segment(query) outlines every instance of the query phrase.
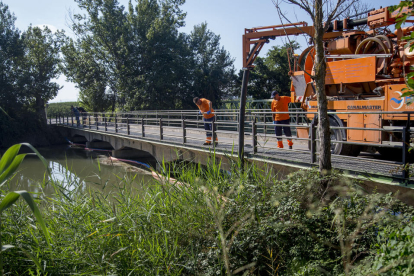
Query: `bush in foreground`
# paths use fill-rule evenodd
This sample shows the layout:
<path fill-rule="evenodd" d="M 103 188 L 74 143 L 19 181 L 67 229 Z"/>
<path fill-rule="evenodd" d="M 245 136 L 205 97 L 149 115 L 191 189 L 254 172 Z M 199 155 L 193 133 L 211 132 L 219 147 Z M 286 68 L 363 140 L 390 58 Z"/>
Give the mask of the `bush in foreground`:
<path fill-rule="evenodd" d="M 1 229 L 3 243 L 13 244 L 17 247 L 2 253 L 6 272 L 16 275 L 56 275 L 69 274 L 92 275 L 332 275 L 366 275 L 379 269 L 392 273 L 399 267 L 387 267 L 388 263 L 380 260 L 400 249 L 387 245 L 392 237 L 391 229 L 405 229 L 410 226 L 413 209 L 388 195 L 366 194 L 353 181 L 346 181 L 338 174 L 330 175 L 328 187 L 320 187 L 320 177 L 316 171 L 301 171 L 293 174 L 280 182 L 270 170 L 251 167 L 241 171 L 236 163 L 228 173 L 212 161 L 207 168 L 190 164 L 179 164 L 164 168 L 161 180 L 148 183 L 136 183 L 135 179 L 121 179 L 111 187 L 104 181 L 95 184 L 98 188 L 85 192 L 81 183 L 69 182 L 46 181 L 38 186 L 53 185 L 56 193 L 50 197 L 41 193 L 37 195 L 40 208 L 50 233 L 52 242 L 48 245 L 26 205 L 20 203 L 3 213 Z M 404 266 L 412 258 L 409 253 L 399 265 Z M 41 269 L 34 264 L 33 259 L 41 264 Z M 25 251 L 34 257 L 29 259 Z"/>

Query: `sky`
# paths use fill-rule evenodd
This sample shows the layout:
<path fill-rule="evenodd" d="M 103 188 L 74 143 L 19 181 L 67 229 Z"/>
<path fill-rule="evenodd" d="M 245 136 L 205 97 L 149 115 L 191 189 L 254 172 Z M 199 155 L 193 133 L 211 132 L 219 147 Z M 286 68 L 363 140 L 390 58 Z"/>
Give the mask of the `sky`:
<path fill-rule="evenodd" d="M 255 27 L 277 25 L 281 24 L 277 11 L 273 4 L 272 0 L 187 0 L 181 9 L 187 13 L 186 22 L 186 26 L 180 29 L 182 32 L 189 33 L 192 31 L 193 27 L 206 21 L 210 30 L 221 37 L 221 44 L 230 54 L 235 60 L 234 65 L 237 71 L 242 68 L 242 37 L 245 28 L 251 28 Z M 58 29 L 65 30 L 66 34 L 70 36 L 72 35 L 68 24 L 69 14 L 80 12 L 74 0 L 0 0 L 4 3 L 9 6 L 9 10 L 16 16 L 16 27 L 22 31 L 26 30 L 30 24 L 37 26 L 47 25 L 53 31 Z M 74 84 L 66 81 L 65 77 L 61 76 L 56 82 L 63 86 L 56 98 L 50 102 L 57 102 L 76 101 L 78 96 L 78 91 Z M 281 5 L 282 13 L 293 22 L 305 21 L 312 25 L 309 16 L 303 11 L 295 6 L 284 3 Z M 370 3 L 374 8 L 378 8 L 398 4 L 400 0 L 367 0 L 366 3 Z M 286 38 L 278 38 L 272 41 L 263 48 L 260 55 L 264 57 L 269 49 L 273 46 L 283 45 L 286 41 Z M 297 40 L 304 50 L 307 46 L 305 40 L 301 37 L 291 37 L 290 40 Z M 129 1 L 127 0 L 118 0 L 121 5 L 127 6 Z M 132 0 L 133 4 L 137 2 Z"/>

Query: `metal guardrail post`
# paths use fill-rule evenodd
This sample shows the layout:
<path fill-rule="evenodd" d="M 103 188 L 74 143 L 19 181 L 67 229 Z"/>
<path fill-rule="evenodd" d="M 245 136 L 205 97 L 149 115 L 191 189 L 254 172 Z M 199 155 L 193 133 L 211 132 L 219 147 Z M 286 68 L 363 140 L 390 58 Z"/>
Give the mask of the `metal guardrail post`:
<path fill-rule="evenodd" d="M 312 122 L 310 126 L 311 129 L 310 134 L 310 141 L 311 159 L 311 164 L 314 164 L 316 161 L 316 139 L 315 141 L 316 135 L 316 131 L 315 124 Z"/>
<path fill-rule="evenodd" d="M 99 123 L 98 120 L 98 114 L 95 115 L 95 120 L 96 130 L 98 130 L 99 129 L 98 124 Z"/>
<path fill-rule="evenodd" d="M 91 117 L 89 113 L 88 118 L 89 118 L 88 121 L 88 128 L 91 129 Z"/>
<path fill-rule="evenodd" d="M 73 128 L 73 114 L 71 117 L 71 125 Z"/>
<path fill-rule="evenodd" d="M 107 119 L 108 118 L 104 117 L 104 125 L 105 133 L 107 130 Z"/>
<path fill-rule="evenodd" d="M 114 123 L 115 121 L 115 132 L 118 133 L 118 127 L 117 118 L 117 114 L 115 114 Z"/>
<path fill-rule="evenodd" d="M 257 132 L 256 117 L 254 117 L 252 123 L 252 140 L 253 150 L 253 154 L 256 154 L 257 152 Z"/>
<path fill-rule="evenodd" d="M 409 178 L 409 171 L 408 154 L 410 135 L 409 131 L 407 131 L 408 128 L 403 126 L 402 135 L 403 140 L 402 155 L 403 171 L 403 178 L 406 180 L 410 179 Z"/>
<path fill-rule="evenodd" d="M 267 115 L 263 114 L 263 123 L 266 123 L 266 117 L 265 116 Z M 263 130 L 264 135 L 266 133 L 265 130 L 266 126 L 265 127 L 264 125 Z"/>
<path fill-rule="evenodd" d="M 215 125 L 215 121 L 213 120 L 211 124 L 212 132 L 212 140 L 213 148 L 215 151 L 216 142 L 216 138 Z"/>
<path fill-rule="evenodd" d="M 141 136 L 144 137 L 145 137 L 145 131 L 144 122 L 144 118 L 141 118 Z"/>
<path fill-rule="evenodd" d="M 128 114 L 126 119 L 127 125 L 127 135 L 130 135 L 130 127 Z"/>
<path fill-rule="evenodd" d="M 199 115 L 201 114 L 197 113 L 197 122 L 196 125 L 198 129 L 199 127 Z"/>
<path fill-rule="evenodd" d="M 163 140 L 163 125 L 162 118 L 160 118 L 159 121 L 160 135 L 160 140 Z"/>
<path fill-rule="evenodd" d="M 236 131 L 239 132 L 240 132 L 240 124 L 237 124 L 236 127 Z M 236 114 L 236 122 L 239 122 L 240 117 L 239 114 Z"/>
<path fill-rule="evenodd" d="M 406 187 L 408 185 L 408 181 L 410 177 L 410 169 L 409 158 L 410 138 L 410 123 L 411 117 L 409 112 L 407 115 L 408 116 L 407 121 L 406 127 L 403 128 L 402 138 L 403 142 L 402 162 L 404 166 L 403 169 L 403 177 L 406 181 L 405 183 Z"/>
<path fill-rule="evenodd" d="M 182 139 L 183 143 L 184 145 L 187 141 L 186 136 L 186 124 L 185 120 L 182 120 L 182 126 L 183 140 Z"/>

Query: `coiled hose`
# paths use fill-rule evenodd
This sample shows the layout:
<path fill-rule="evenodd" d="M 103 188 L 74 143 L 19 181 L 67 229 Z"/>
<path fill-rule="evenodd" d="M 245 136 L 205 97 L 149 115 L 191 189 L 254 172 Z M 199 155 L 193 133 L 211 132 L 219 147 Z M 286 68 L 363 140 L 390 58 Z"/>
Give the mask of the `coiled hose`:
<path fill-rule="evenodd" d="M 356 54 L 360 54 L 361 51 L 363 46 L 366 44 L 369 44 L 366 46 L 368 47 L 365 47 L 364 52 L 364 54 L 369 47 L 368 46 L 369 45 L 374 42 L 380 45 L 381 48 L 383 49 L 384 53 L 388 54 L 389 53 L 389 49 L 388 48 L 379 38 L 375 37 L 370 37 L 365 39 L 357 46 L 355 53 Z"/>

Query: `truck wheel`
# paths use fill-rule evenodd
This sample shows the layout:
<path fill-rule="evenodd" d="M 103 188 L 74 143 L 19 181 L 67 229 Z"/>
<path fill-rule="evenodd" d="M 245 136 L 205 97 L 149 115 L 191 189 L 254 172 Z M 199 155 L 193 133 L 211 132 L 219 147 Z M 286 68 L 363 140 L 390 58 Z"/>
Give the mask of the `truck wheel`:
<path fill-rule="evenodd" d="M 358 156 L 361 150 L 361 146 L 357 145 L 353 145 L 340 143 L 331 143 L 331 154 L 340 155 L 354 156 Z M 331 141 L 346 141 L 346 137 L 344 137 L 344 132 L 339 129 L 330 129 L 331 133 L 330 137 Z M 329 120 L 331 128 L 332 127 L 342 127 L 343 125 L 344 124 L 338 122 L 339 118 L 334 118 L 331 116 L 329 116 Z M 319 134 L 320 133 L 316 132 L 316 139 L 319 139 Z M 319 146 L 317 142 L 316 145 L 316 150 L 319 151 Z M 310 148 L 310 141 L 309 143 L 309 150 Z"/>

